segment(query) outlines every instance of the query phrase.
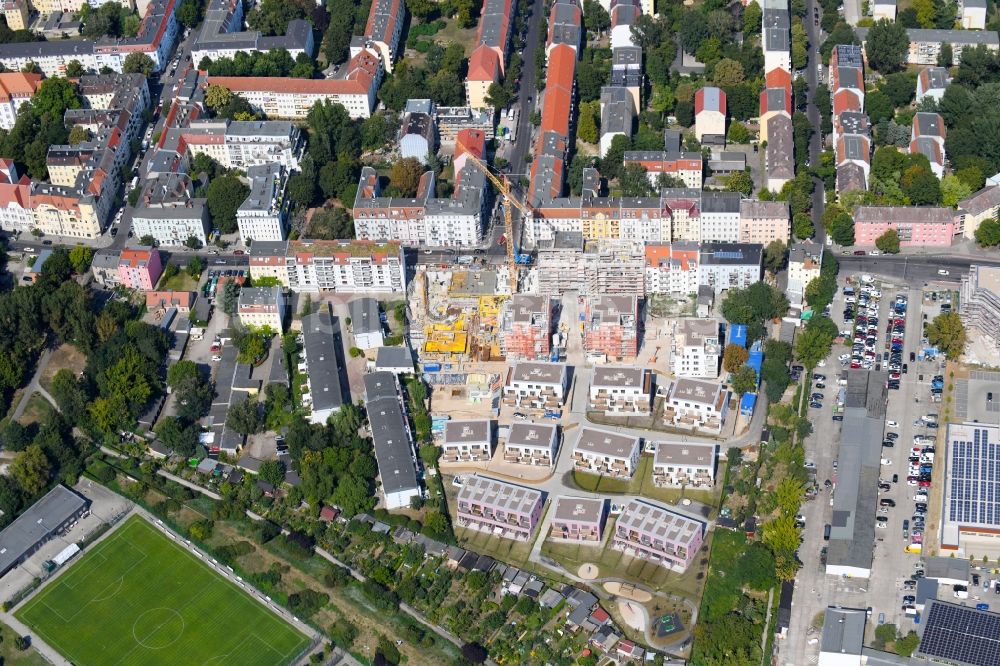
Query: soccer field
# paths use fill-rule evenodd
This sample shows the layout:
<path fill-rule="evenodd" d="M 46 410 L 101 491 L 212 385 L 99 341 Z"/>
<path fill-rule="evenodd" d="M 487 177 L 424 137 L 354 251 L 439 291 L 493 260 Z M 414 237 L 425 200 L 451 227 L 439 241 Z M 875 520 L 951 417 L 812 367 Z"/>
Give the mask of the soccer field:
<path fill-rule="evenodd" d="M 46 642 L 78 666 L 100 666 L 108 664 L 280 665 L 290 663 L 307 645 L 309 639 L 141 517 L 133 516 L 102 542 L 87 552 L 56 580 L 14 614 Z"/>

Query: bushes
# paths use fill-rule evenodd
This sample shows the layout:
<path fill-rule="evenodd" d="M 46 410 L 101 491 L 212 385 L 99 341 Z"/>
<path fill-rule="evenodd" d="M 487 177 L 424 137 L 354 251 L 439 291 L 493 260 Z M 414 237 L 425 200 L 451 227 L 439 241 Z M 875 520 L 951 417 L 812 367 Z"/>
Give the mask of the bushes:
<path fill-rule="evenodd" d="M 328 603 L 329 599 L 328 595 L 308 588 L 299 591 L 288 596 L 288 606 L 294 612 L 309 617 L 322 608 Z"/>
<path fill-rule="evenodd" d="M 262 544 L 266 544 L 280 534 L 281 530 L 280 526 L 273 522 L 268 520 L 262 520 L 256 523 L 256 530 L 254 535 L 258 543 Z"/>
<path fill-rule="evenodd" d="M 358 635 L 358 631 L 356 626 L 345 618 L 340 618 L 329 628 L 328 633 L 334 644 L 348 651 L 353 645 Z"/>
<path fill-rule="evenodd" d="M 399 598 L 397 594 L 372 580 L 369 579 L 360 584 L 362 592 L 367 600 L 378 609 L 387 612 L 394 612 L 398 610 L 399 602 Z"/>
<path fill-rule="evenodd" d="M 251 543 L 247 541 L 240 541 L 232 544 L 218 547 L 214 551 L 215 556 L 221 561 L 228 563 L 234 562 L 238 557 L 252 553 L 255 549 Z"/>
<path fill-rule="evenodd" d="M 306 559 L 312 557 L 315 545 L 315 540 L 309 535 L 296 531 L 292 531 L 283 537 L 285 544 L 292 553 Z"/>

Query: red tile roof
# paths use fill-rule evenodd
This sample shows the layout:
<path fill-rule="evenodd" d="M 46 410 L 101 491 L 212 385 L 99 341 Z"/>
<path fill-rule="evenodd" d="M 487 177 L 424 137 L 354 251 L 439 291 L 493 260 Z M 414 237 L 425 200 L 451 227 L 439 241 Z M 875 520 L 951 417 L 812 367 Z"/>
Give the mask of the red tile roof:
<path fill-rule="evenodd" d="M 11 72 L 0 73 L 0 102 L 9 102 L 13 97 L 30 98 L 36 92 L 42 81 L 42 75 L 33 73 Z"/>
<path fill-rule="evenodd" d="M 790 91 L 792 87 L 792 78 L 790 73 L 782 68 L 775 68 L 766 73 L 765 80 L 765 87 L 768 88 L 781 87 L 786 88 Z"/>
<path fill-rule="evenodd" d="M 541 132 L 552 131 L 564 137 L 568 137 L 576 61 L 576 51 L 568 45 L 558 44 L 550 51 L 548 64 L 541 125 Z"/>
<path fill-rule="evenodd" d="M 500 67 L 499 57 L 493 49 L 485 45 L 480 45 L 473 53 L 469 60 L 467 79 L 471 81 L 499 81 Z"/>
<path fill-rule="evenodd" d="M 347 76 L 342 79 L 306 79 L 291 77 L 256 77 L 208 76 L 208 85 L 219 85 L 233 92 L 272 92 L 282 94 L 325 95 L 348 94 L 368 94 L 379 73 L 381 66 L 381 59 L 367 50 L 363 50 L 347 63 Z"/>
<path fill-rule="evenodd" d="M 848 89 L 842 89 L 834 94 L 833 101 L 833 111 L 834 115 L 838 115 L 846 111 L 863 112 L 861 100 L 855 91 Z"/>

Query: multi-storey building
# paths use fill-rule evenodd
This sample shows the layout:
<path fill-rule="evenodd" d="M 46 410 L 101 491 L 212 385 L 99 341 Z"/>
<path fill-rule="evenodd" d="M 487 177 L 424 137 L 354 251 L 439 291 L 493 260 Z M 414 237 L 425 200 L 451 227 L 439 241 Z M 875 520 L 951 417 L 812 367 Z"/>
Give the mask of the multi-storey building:
<path fill-rule="evenodd" d="M 759 120 L 760 128 L 759 137 L 761 142 L 768 141 L 768 122 L 772 117 L 783 116 L 790 119 L 793 112 L 791 86 L 786 87 L 767 88 L 760 93 L 760 105 Z"/>
<path fill-rule="evenodd" d="M 28 0 L 5 0 L 0 7 L 9 29 L 15 31 L 28 29 L 30 13 Z"/>
<path fill-rule="evenodd" d="M 974 331 L 976 338 L 983 341 L 987 347 L 996 352 L 1000 352 L 1000 268 L 974 264 L 972 264 L 967 275 L 963 276 L 959 301 L 960 307 L 960 315 L 965 326 Z"/>
<path fill-rule="evenodd" d="M 958 202 L 955 233 L 969 239 L 974 239 L 976 230 L 983 221 L 996 219 L 1000 211 L 1000 186 L 988 185 L 987 187 Z"/>
<path fill-rule="evenodd" d="M 981 45 L 993 52 L 1000 50 L 1000 36 L 994 31 L 959 30 L 951 29 L 926 29 L 912 28 L 907 30 L 910 43 L 905 62 L 910 65 L 933 65 L 937 63 L 942 44 L 950 44 L 954 62 L 957 66 L 962 61 L 962 54 L 965 48 L 974 48 Z M 855 32 L 862 43 L 866 44 L 868 28 L 857 28 Z"/>
<path fill-rule="evenodd" d="M 493 423 L 489 420 L 459 420 L 446 422 L 441 446 L 442 450 L 442 461 L 449 462 L 489 461 L 492 457 L 493 443 Z"/>
<path fill-rule="evenodd" d="M 865 89 L 862 49 L 856 45 L 836 45 L 831 54 L 830 65 L 830 84 L 833 108 L 833 142 L 835 149 L 838 191 L 860 190 L 867 189 L 868 175 L 870 171 L 871 136 L 868 118 L 864 113 Z"/>
<path fill-rule="evenodd" d="M 212 60 L 224 57 L 235 58 L 237 53 L 266 52 L 273 49 L 285 51 L 294 59 L 302 54 L 312 57 L 314 49 L 314 42 L 311 23 L 301 19 L 295 19 L 288 21 L 285 35 L 267 36 L 257 30 L 244 30 L 244 6 L 239 0 L 211 0 L 205 13 L 205 18 L 192 47 L 192 62 L 198 66 L 205 57 Z"/>
<path fill-rule="evenodd" d="M 275 242 L 257 241 L 250 247 L 250 278 L 275 277 L 286 287 L 297 292 L 335 291 L 349 293 L 364 292 L 396 293 L 405 290 L 405 259 L 399 243 L 391 242 L 381 244 L 367 241 L 350 241 L 301 240 Z"/>
<path fill-rule="evenodd" d="M 384 343 L 383 328 L 379 303 L 375 298 L 360 298 L 348 302 L 348 311 L 350 318 L 350 325 L 354 339 L 354 346 L 363 350 L 380 348 Z"/>
<path fill-rule="evenodd" d="M 721 383 L 697 379 L 680 378 L 672 382 L 664 408 L 666 421 L 675 427 L 701 431 L 717 434 L 722 430 L 728 410 L 729 393 Z"/>
<path fill-rule="evenodd" d="M 794 137 L 791 119 L 781 114 L 773 114 L 766 122 L 767 146 L 765 152 L 765 188 L 775 193 L 780 192 L 785 185 L 794 179 Z"/>
<path fill-rule="evenodd" d="M 738 242 L 758 244 L 765 246 L 776 240 L 788 245 L 790 234 L 790 212 L 787 202 L 742 199 L 740 203 L 740 221 Z"/>
<path fill-rule="evenodd" d="M 364 375 L 365 395 L 365 405 L 372 434 L 373 445 L 381 483 L 380 491 L 386 508 L 390 510 L 409 507 L 412 499 L 421 495 L 421 487 L 417 472 L 416 452 L 397 378 L 391 372 L 378 371 Z"/>
<path fill-rule="evenodd" d="M 788 2 L 784 0 L 763 2 L 762 15 L 762 44 L 764 55 L 764 72 L 780 69 L 791 73 L 790 30 L 790 23 L 791 19 Z"/>
<path fill-rule="evenodd" d="M 808 284 L 819 277 L 821 273 L 823 252 L 824 252 L 823 244 L 808 240 L 793 244 L 789 250 L 789 255 L 787 273 L 787 292 L 793 304 L 803 302 L 805 289 Z"/>
<path fill-rule="evenodd" d="M 344 398 L 341 382 L 342 371 L 339 360 L 338 349 L 340 344 L 339 327 L 335 325 L 329 304 L 323 304 L 318 311 L 302 317 L 303 352 L 299 360 L 305 367 L 306 380 L 309 391 L 302 396 L 303 405 L 309 409 L 309 422 L 316 424 L 326 424 L 330 416 L 342 407 Z"/>
<path fill-rule="evenodd" d="M 486 532 L 498 537 L 523 541 L 530 541 L 541 515 L 544 504 L 544 497 L 540 491 L 476 474 L 466 476 L 458 493 L 456 517 L 459 526 Z"/>
<path fill-rule="evenodd" d="M 66 68 L 71 61 L 78 61 L 87 71 L 96 72 L 106 67 L 115 72 L 122 72 L 126 57 L 132 53 L 143 53 L 153 61 L 153 72 L 163 72 L 174 48 L 179 30 L 179 24 L 175 17 L 175 10 L 180 3 L 175 0 L 150 0 L 147 5 L 135 37 L 124 38 L 103 38 L 95 40 L 56 40 L 37 42 L 9 43 L 0 45 L 0 63 L 9 71 L 22 71 L 27 67 L 36 65 L 46 77 L 65 76 Z M 50 11 L 65 11 L 58 7 Z"/>
<path fill-rule="evenodd" d="M 505 357 L 509 360 L 537 360 L 546 359 L 550 356 L 553 331 L 553 314 L 552 301 L 549 297 L 524 294 L 514 294 L 506 303 L 502 313 L 501 342 Z"/>
<path fill-rule="evenodd" d="M 633 358 L 638 354 L 640 334 L 639 299 L 633 296 L 601 296 L 592 298 L 588 301 L 584 329 L 584 350 L 590 355 L 595 355 L 618 360 Z"/>
<path fill-rule="evenodd" d="M 685 295 L 696 293 L 698 289 L 698 266 L 700 251 L 698 243 L 677 242 L 670 244 L 649 244 L 645 246 L 645 294 L 670 294 Z"/>
<path fill-rule="evenodd" d="M 486 0 L 483 4 L 479 24 L 475 48 L 470 56 L 466 84 L 467 101 L 471 108 L 488 108 L 486 97 L 490 84 L 501 82 L 509 48 L 513 17 L 516 8 L 513 0 Z"/>
<path fill-rule="evenodd" d="M 600 114 L 601 118 L 599 144 L 599 153 L 602 158 L 606 156 L 611 147 L 614 137 L 618 136 L 631 137 L 636 112 L 633 103 L 633 99 L 627 88 L 615 86 L 606 86 L 601 89 L 600 106 Z"/>
<path fill-rule="evenodd" d="M 642 151 L 625 151 L 624 156 L 624 165 L 639 164 L 646 170 L 647 176 L 654 187 L 659 186 L 659 178 L 661 174 L 682 180 L 686 188 L 700 189 L 703 182 L 703 156 L 698 152 Z"/>
<path fill-rule="evenodd" d="M 940 207 L 892 206 L 859 206 L 855 212 L 855 244 L 861 246 L 871 246 L 875 244 L 876 239 L 889 229 L 895 229 L 899 235 L 901 247 L 946 247 L 951 245 L 954 235 L 955 223 L 953 209 Z"/>
<path fill-rule="evenodd" d="M 656 452 L 654 457 L 653 476 L 654 484 L 661 487 L 703 487 L 712 488 L 715 482 L 716 448 L 715 444 L 703 444 L 687 442 L 671 442 L 661 441 L 656 443 Z"/>
<path fill-rule="evenodd" d="M 719 88 L 711 86 L 706 86 L 695 92 L 695 134 L 699 142 L 704 142 L 706 135 L 710 137 L 726 137 L 726 121 L 727 109 L 725 92 Z"/>
<path fill-rule="evenodd" d="M 705 529 L 705 524 L 644 500 L 633 500 L 627 503 L 616 523 L 612 544 L 613 548 L 631 556 L 652 561 L 679 573 L 686 571 L 697 555 L 703 542 Z"/>
<path fill-rule="evenodd" d="M 146 181 L 132 214 L 132 229 L 136 237 L 152 236 L 160 245 L 182 246 L 192 237 L 202 245 L 206 244 L 210 226 L 210 216 L 205 198 L 192 198 L 193 186 L 189 177 L 182 173 L 164 173 Z"/>
<path fill-rule="evenodd" d="M 946 131 L 943 118 L 939 114 L 930 112 L 917 112 L 913 118 L 909 150 L 911 154 L 922 154 L 926 156 L 930 163 L 931 170 L 940 178 L 944 176 L 944 164 L 946 159 L 945 148 Z"/>
<path fill-rule="evenodd" d="M 572 455 L 575 470 L 615 478 L 630 479 L 634 473 L 640 457 L 640 441 L 638 437 L 587 427 L 582 427 L 574 447 Z"/>
<path fill-rule="evenodd" d="M 644 368 L 600 366 L 594 369 L 589 395 L 589 409 L 611 415 L 644 415 L 650 413 L 652 396 L 652 373 Z"/>
<path fill-rule="evenodd" d="M 244 327 L 262 328 L 267 327 L 274 331 L 279 333 L 283 331 L 284 311 L 284 301 L 281 287 L 245 287 L 240 290 L 237 311 L 239 321 Z"/>
<path fill-rule="evenodd" d="M 503 404 L 557 413 L 561 413 L 568 389 L 568 373 L 566 364 L 522 361 L 517 363 L 508 370 L 503 396 Z"/>
<path fill-rule="evenodd" d="M 19 110 L 23 104 L 31 100 L 41 83 L 42 78 L 40 74 L 17 72 L 0 73 L 0 128 L 10 130 L 14 126 Z"/>
<path fill-rule="evenodd" d="M 352 39 L 350 48 L 352 57 L 365 48 L 374 48 L 380 55 L 383 61 L 385 69 L 389 72 L 393 72 L 393 65 L 399 54 L 399 43 L 406 17 L 406 9 L 404 0 L 374 0 L 371 5 L 368 19 L 363 36 L 356 36 Z"/>
<path fill-rule="evenodd" d="M 286 194 L 288 173 L 278 162 L 252 166 L 246 171 L 250 182 L 250 193 L 237 210 L 236 218 L 240 235 L 245 245 L 253 241 L 280 241 L 285 239 L 285 222 L 289 204 Z"/>
<path fill-rule="evenodd" d="M 546 48 L 546 53 L 549 57 L 558 45 L 564 45 L 570 47 L 574 52 L 578 52 L 581 44 L 584 32 L 583 27 L 583 15 L 581 7 L 573 0 L 558 0 L 552 4 L 548 24 L 548 34 Z"/>
<path fill-rule="evenodd" d="M 726 243 L 705 243 L 700 247 L 698 270 L 698 285 L 711 287 L 716 294 L 735 288 L 746 288 L 761 278 L 763 248 L 760 244 Z"/>
<path fill-rule="evenodd" d="M 516 421 L 510 426 L 504 448 L 504 462 L 544 466 L 550 466 L 554 465 L 559 444 L 558 426 L 551 424 Z"/>
<path fill-rule="evenodd" d="M 161 259 L 158 251 L 152 248 L 145 248 L 126 249 L 121 252 L 118 259 L 118 282 L 127 288 L 145 291 L 153 289 L 163 271 Z"/>
<path fill-rule="evenodd" d="M 690 377 L 715 378 L 719 377 L 719 363 L 722 353 L 719 322 L 715 320 L 685 319 L 675 325 L 672 353 L 672 371 L 676 377 Z"/>
<path fill-rule="evenodd" d="M 369 118 L 377 103 L 376 93 L 383 77 L 383 67 L 381 58 L 370 50 L 362 49 L 345 65 L 343 77 L 334 79 L 312 79 L 269 77 L 240 77 L 208 76 L 208 85 L 219 85 L 244 98 L 256 112 L 260 112 L 273 119 L 304 119 L 316 103 L 328 102 L 343 105 L 352 118 Z"/>
<path fill-rule="evenodd" d="M 916 102 L 919 104 L 924 98 L 929 97 L 939 102 L 942 98 L 946 88 L 950 85 L 952 80 L 948 71 L 945 67 L 929 66 L 921 69 L 918 74 L 916 86 Z"/>
<path fill-rule="evenodd" d="M 547 538 L 569 540 L 598 542 L 602 541 L 605 522 L 607 516 L 606 507 L 606 501 L 602 499 L 590 499 L 565 496 L 558 496 L 555 501 L 555 505 L 550 532 Z"/>

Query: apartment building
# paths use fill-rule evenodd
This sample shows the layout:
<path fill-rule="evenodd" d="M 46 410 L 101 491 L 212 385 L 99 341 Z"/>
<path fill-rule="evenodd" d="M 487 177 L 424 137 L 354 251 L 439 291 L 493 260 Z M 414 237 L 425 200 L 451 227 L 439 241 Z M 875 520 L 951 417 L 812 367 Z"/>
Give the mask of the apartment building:
<path fill-rule="evenodd" d="M 91 265 L 91 272 L 94 278 L 95 282 L 111 290 L 119 284 L 119 275 L 118 271 L 119 257 L 119 253 L 117 250 L 105 249 L 100 249 L 95 252 L 92 258 Z"/>
<path fill-rule="evenodd" d="M 5 0 L 0 7 L 9 28 L 14 31 L 25 30 L 29 28 L 30 14 L 30 10 L 28 0 Z"/>
<path fill-rule="evenodd" d="M 758 244 L 765 246 L 774 241 L 779 240 L 787 245 L 790 237 L 790 212 L 787 202 L 769 201 L 762 201 L 750 199 L 741 199 L 740 204 L 740 221 L 738 242 Z"/>
<path fill-rule="evenodd" d="M 247 328 L 262 328 L 267 327 L 278 333 L 284 332 L 284 301 L 281 287 L 245 287 L 240 290 L 237 312 L 240 323 Z"/>
<path fill-rule="evenodd" d="M 412 499 L 421 496 L 422 490 L 417 474 L 416 454 L 413 437 L 407 420 L 400 389 L 396 376 L 388 372 L 374 372 L 364 376 L 365 394 L 365 406 L 368 416 L 381 485 L 380 490 L 385 508 L 390 510 L 409 507 Z"/>
<path fill-rule="evenodd" d="M 726 121 L 727 109 L 725 92 L 719 88 L 711 86 L 706 86 L 696 91 L 694 103 L 695 109 L 695 134 L 698 141 L 704 143 L 707 134 L 712 141 L 714 137 L 723 137 L 723 141 L 726 134 Z"/>
<path fill-rule="evenodd" d="M 302 397 L 303 404 L 310 412 L 308 419 L 313 424 L 326 424 L 330 416 L 339 411 L 343 404 L 344 398 L 339 351 L 340 344 L 339 324 L 335 325 L 330 305 L 322 304 L 318 311 L 302 317 L 303 350 L 299 361 L 306 376 L 306 384 L 309 390 Z"/>
<path fill-rule="evenodd" d="M 476 474 L 465 477 L 457 496 L 456 520 L 460 527 L 489 533 L 496 537 L 524 541 L 530 541 L 542 513 L 544 498 L 540 491 Z"/>
<path fill-rule="evenodd" d="M 780 69 L 791 72 L 790 35 L 790 15 L 788 2 L 765 2 L 762 10 L 762 43 L 764 55 L 764 72 Z"/>
<path fill-rule="evenodd" d="M 899 235 L 901 247 L 946 247 L 951 245 L 955 229 L 954 213 L 952 209 L 943 207 L 889 206 L 859 206 L 855 212 L 855 244 L 861 246 L 873 246 L 877 238 L 890 228 L 896 230 Z"/>
<path fill-rule="evenodd" d="M 8 130 L 12 129 L 17 118 L 18 112 L 22 105 L 30 100 L 41 84 L 42 78 L 40 74 L 17 72 L 0 73 L 0 128 Z"/>
<path fill-rule="evenodd" d="M 986 0 L 964 0 L 961 4 L 961 25 L 964 30 L 984 30 L 986 27 L 987 11 L 987 4 Z"/>
<path fill-rule="evenodd" d="M 198 65 L 205 58 L 212 60 L 224 57 L 235 58 L 237 53 L 266 52 L 273 49 L 287 51 L 293 60 L 300 54 L 312 56 L 315 49 L 311 23 L 301 19 L 289 20 L 284 35 L 267 36 L 256 30 L 244 30 L 245 20 L 243 4 L 237 0 L 210 0 L 200 29 L 193 43 L 191 58 L 193 64 Z"/>
<path fill-rule="evenodd" d="M 583 13 L 581 7 L 573 0 L 558 0 L 552 4 L 548 24 L 548 33 L 546 45 L 546 55 L 550 56 L 553 50 L 560 45 L 568 46 L 575 52 L 579 51 L 584 32 L 583 25 Z"/>
<path fill-rule="evenodd" d="M 607 516 L 606 501 L 602 499 L 592 499 L 567 496 L 560 496 L 556 498 L 550 532 L 548 538 L 552 539 L 598 543 L 602 540 Z"/>
<path fill-rule="evenodd" d="M 467 102 L 470 107 L 482 109 L 487 108 L 486 98 L 489 87 L 492 83 L 501 83 L 509 49 L 513 18 L 516 9 L 513 0 L 485 0 L 482 7 L 475 48 L 470 56 L 466 84 Z"/>
<path fill-rule="evenodd" d="M 944 173 L 946 131 L 943 118 L 939 114 L 930 112 L 917 112 L 913 118 L 909 150 L 911 154 L 924 154 L 928 159 L 932 170 L 940 179 Z"/>
<path fill-rule="evenodd" d="M 617 521 L 611 547 L 633 557 L 651 561 L 679 573 L 686 571 L 698 554 L 704 539 L 705 527 L 703 523 L 674 512 L 645 500 L 632 500 L 628 501 Z"/>
<path fill-rule="evenodd" d="M 540 360 L 549 359 L 551 352 L 554 326 L 552 300 L 546 296 L 537 296 L 526 294 L 515 294 L 505 303 L 501 318 L 501 346 L 507 360 Z"/>
<path fill-rule="evenodd" d="M 442 454 L 441 460 L 448 462 L 464 462 L 487 461 L 491 460 L 494 440 L 493 421 L 485 420 L 459 420 L 447 421 L 444 428 L 443 439 L 441 444 Z"/>
<path fill-rule="evenodd" d="M 348 311 L 350 318 L 350 326 L 354 339 L 354 346 L 363 350 L 376 349 L 384 345 L 383 327 L 379 302 L 373 298 L 360 298 L 348 302 Z"/>
<path fill-rule="evenodd" d="M 715 473 L 717 462 L 716 445 L 685 442 L 671 442 L 661 441 L 656 443 L 656 452 L 654 457 L 653 476 L 654 484 L 660 487 L 675 487 L 712 488 L 715 482 Z"/>
<path fill-rule="evenodd" d="M 763 246 L 758 244 L 730 243 L 703 243 L 700 247 L 698 269 L 698 285 L 711 287 L 717 295 L 729 289 L 739 288 L 743 289 L 760 280 L 762 273 Z"/>
<path fill-rule="evenodd" d="M 916 86 L 916 101 L 918 104 L 925 98 L 929 97 L 939 102 L 943 96 L 945 89 L 951 84 L 952 80 L 948 69 L 942 67 L 932 66 L 922 67 L 918 74 Z"/>
<path fill-rule="evenodd" d="M 768 141 L 768 121 L 773 117 L 781 115 L 790 119 L 794 110 L 792 104 L 791 85 L 787 87 L 775 88 L 765 88 L 760 94 L 759 124 L 760 124 L 759 138 L 761 142 Z"/>
<path fill-rule="evenodd" d="M 1000 268 L 973 264 L 967 275 L 963 276 L 959 301 L 959 312 L 964 324 L 976 338 L 982 340 L 988 348 L 996 352 L 1000 352 Z"/>
<path fill-rule="evenodd" d="M 787 292 L 793 305 L 803 303 L 805 289 L 808 284 L 819 277 L 821 273 L 824 248 L 822 244 L 806 240 L 793 244 L 789 250 L 787 274 Z"/>
<path fill-rule="evenodd" d="M 153 62 L 153 72 L 162 72 L 173 52 L 180 28 L 175 16 L 175 10 L 180 3 L 175 0 L 150 0 L 146 5 L 138 30 L 134 37 L 112 38 L 96 40 L 57 40 L 0 44 L 0 63 L 9 71 L 20 72 L 30 65 L 36 65 L 46 77 L 65 76 L 66 66 L 76 59 L 87 71 L 99 71 L 103 68 L 108 68 L 113 72 L 122 73 L 125 59 L 130 54 L 136 52 L 145 53 Z M 60 8 L 51 11 L 65 11 Z M 37 11 L 45 11 L 37 6 Z"/>
<path fill-rule="evenodd" d="M 187 174 L 170 172 L 146 180 L 132 215 L 132 229 L 136 237 L 151 236 L 161 245 L 180 246 L 193 237 L 202 245 L 206 245 L 210 227 L 210 217 L 205 198 L 193 198 L 193 184 Z"/>
<path fill-rule="evenodd" d="M 718 378 L 719 374 L 720 361 L 722 354 L 719 322 L 713 319 L 683 319 L 675 324 L 672 351 L 672 371 L 676 377 Z"/>
<path fill-rule="evenodd" d="M 522 421 L 515 421 L 509 428 L 504 447 L 504 461 L 513 463 L 544 466 L 554 466 L 559 445 L 558 427 L 553 424 L 538 423 Z"/>
<path fill-rule="evenodd" d="M 118 256 L 118 282 L 127 288 L 144 291 L 149 291 L 153 289 L 163 271 L 163 266 L 159 252 L 155 249 L 138 247 L 124 250 Z"/>
<path fill-rule="evenodd" d="M 794 179 L 794 140 L 791 119 L 781 114 L 774 114 L 766 122 L 766 133 L 768 137 L 768 141 L 765 151 L 765 177 L 764 182 L 765 188 L 775 193 L 780 192 L 784 185 Z"/>
<path fill-rule="evenodd" d="M 698 244 L 687 242 L 678 242 L 670 244 L 646 244 L 645 249 L 645 294 L 664 294 L 686 295 L 698 292 L 698 267 L 700 248 Z"/>
<path fill-rule="evenodd" d="M 375 52 L 362 48 L 344 67 L 343 77 L 332 79 L 308 79 L 285 77 L 242 77 L 208 76 L 208 85 L 219 85 L 244 98 L 256 112 L 262 113 L 272 119 L 305 119 L 310 109 L 317 103 L 342 104 L 353 119 L 370 117 L 377 103 L 376 93 L 383 77 L 384 70 L 381 58 Z"/>
<path fill-rule="evenodd" d="M 566 364 L 558 363 L 520 361 L 513 365 L 508 371 L 503 393 L 503 404 L 557 413 L 561 413 L 568 389 L 568 374 Z"/>
<path fill-rule="evenodd" d="M 398 293 L 405 289 L 405 259 L 399 243 L 393 242 L 300 240 L 275 242 L 258 241 L 251 246 L 249 261 L 251 278 L 274 277 L 284 286 L 295 292 L 318 293 L 324 291 L 351 293 L 363 292 Z"/>
<path fill-rule="evenodd" d="M 406 9 L 404 0 L 374 0 L 371 4 L 367 23 L 363 35 L 354 37 L 351 42 L 350 49 L 352 58 L 365 48 L 373 48 L 381 57 L 386 71 L 392 73 L 395 60 L 400 54 L 399 42 L 406 19 Z"/>
<path fill-rule="evenodd" d="M 640 457 L 640 438 L 589 427 L 582 427 L 575 444 L 572 455 L 575 470 L 613 478 L 630 479 L 635 472 Z"/>
<path fill-rule="evenodd" d="M 671 423 L 674 427 L 716 434 L 720 433 L 728 413 L 729 393 L 721 382 L 687 378 L 680 378 L 671 383 L 664 409 L 666 422 Z"/>
<path fill-rule="evenodd" d="M 534 158 L 531 165 L 527 198 L 531 205 L 538 207 L 556 202 L 561 197 L 566 174 L 572 119 L 574 115 L 574 99 L 575 77 L 580 31 L 579 27 L 564 29 L 550 20 L 550 34 L 547 49 L 548 64 L 546 72 L 546 85 L 539 137 L 534 146 Z M 579 14 L 581 9 L 564 2 L 554 4 L 552 11 Z"/>
<path fill-rule="evenodd" d="M 876 22 L 881 19 L 886 19 L 893 22 L 896 20 L 897 8 L 897 4 L 896 0 L 875 0 L 872 6 L 873 18 Z"/>
<path fill-rule="evenodd" d="M 588 355 L 620 360 L 632 358 L 638 355 L 640 334 L 639 299 L 634 296 L 594 296 L 588 301 L 584 326 L 584 350 Z"/>
<path fill-rule="evenodd" d="M 602 158 L 607 155 L 614 137 L 619 136 L 631 137 L 636 111 L 633 105 L 633 99 L 627 88 L 614 86 L 606 86 L 601 89 L 600 106 L 600 124 L 599 153 Z"/>
<path fill-rule="evenodd" d="M 247 170 L 247 176 L 250 182 L 250 193 L 237 210 L 237 223 L 242 242 L 246 244 L 256 241 L 282 241 L 285 237 L 286 220 L 289 204 L 286 194 L 289 172 L 277 163 L 254 165 Z"/>
<path fill-rule="evenodd" d="M 957 65 L 961 62 L 963 49 L 982 45 L 991 51 L 1000 50 L 1000 36 L 994 31 L 957 30 L 953 29 L 929 29 L 911 28 L 907 30 L 910 43 L 906 58 L 906 65 L 936 65 L 942 44 L 948 43 L 952 49 L 954 63 Z M 862 44 L 866 44 L 868 28 L 856 28 L 855 32 Z"/>
<path fill-rule="evenodd" d="M 1000 213 L 1000 187 L 988 184 L 985 188 L 958 202 L 955 233 L 969 239 L 974 239 L 976 230 L 983 221 L 995 219 Z"/>
<path fill-rule="evenodd" d="M 589 396 L 589 409 L 611 415 L 645 415 L 650 413 L 652 397 L 652 374 L 648 369 L 631 367 L 598 366 L 594 370 Z"/>
<path fill-rule="evenodd" d="M 682 180 L 686 188 L 700 189 L 703 182 L 703 156 L 698 152 L 644 151 L 625 151 L 624 156 L 624 167 L 633 164 L 639 164 L 646 170 L 647 176 L 654 187 L 658 187 L 660 174 Z"/>

